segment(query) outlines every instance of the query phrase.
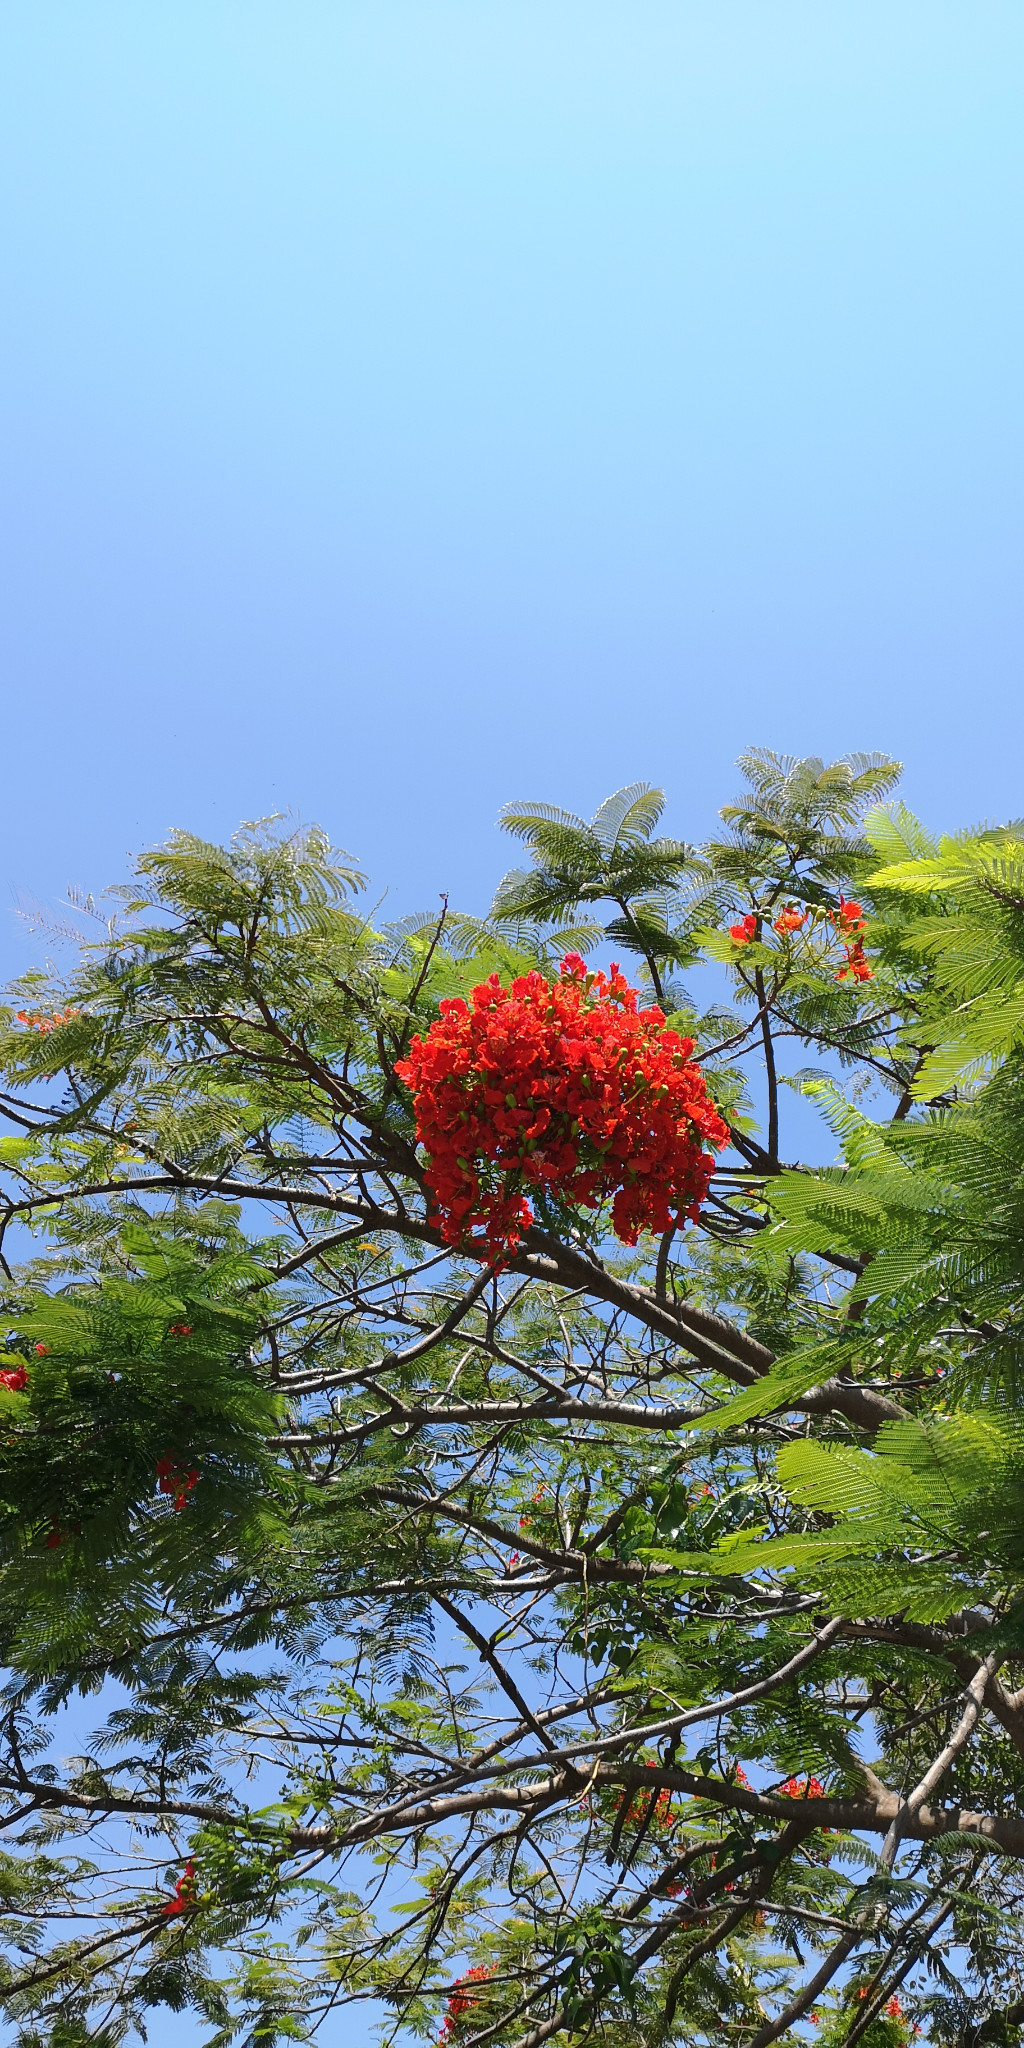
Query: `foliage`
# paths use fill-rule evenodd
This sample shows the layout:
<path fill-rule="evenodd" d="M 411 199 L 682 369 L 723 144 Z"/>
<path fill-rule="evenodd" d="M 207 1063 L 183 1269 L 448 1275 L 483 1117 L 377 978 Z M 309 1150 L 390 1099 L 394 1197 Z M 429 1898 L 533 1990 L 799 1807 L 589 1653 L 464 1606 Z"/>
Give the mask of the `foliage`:
<path fill-rule="evenodd" d="M 6 1346 L 0 1378 L 0 1627 L 6 1678 L 0 1746 L 0 1983 L 18 2048 L 115 2047 L 162 2004 L 214 2048 L 330 2037 L 335 2014 L 366 2002 L 388 2039 L 609 2048 L 766 2048 L 774 2040 L 980 2048 L 1024 2033 L 1020 1922 L 1024 1843 L 1024 1430 L 1019 1419 L 1024 1303 L 1024 839 L 1016 826 L 934 842 L 892 795 L 899 770 L 882 756 L 793 760 L 757 750 L 742 757 L 747 786 L 707 846 L 657 837 L 663 794 L 641 783 L 610 797 L 590 823 L 545 804 L 505 812 L 531 863 L 505 878 L 486 921 L 448 911 L 381 930 L 359 912 L 360 870 L 320 833 L 252 825 L 225 849 L 181 833 L 144 859 L 98 944 L 19 983 L 1 1020 Z M 696 1224 L 616 1234 L 614 1176 L 539 1198 L 496 1264 L 438 1216 L 409 1081 L 478 988 L 552 987 L 560 954 L 608 941 L 667 1018 L 649 1025 L 654 1062 L 686 1038 L 727 1134 Z M 830 1167 L 793 1158 L 787 1107 L 820 1112 Z M 700 961 L 719 998 L 704 1008 L 678 977 Z"/>

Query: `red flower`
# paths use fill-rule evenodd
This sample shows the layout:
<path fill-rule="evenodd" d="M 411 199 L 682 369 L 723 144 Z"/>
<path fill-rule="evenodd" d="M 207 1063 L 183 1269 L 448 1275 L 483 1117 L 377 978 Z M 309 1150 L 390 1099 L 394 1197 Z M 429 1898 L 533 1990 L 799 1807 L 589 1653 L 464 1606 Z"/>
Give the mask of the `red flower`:
<path fill-rule="evenodd" d="M 855 901 L 848 901 L 840 894 L 838 910 L 832 913 L 833 922 L 842 930 L 852 935 L 863 930 L 864 924 L 864 914 L 861 904 Z"/>
<path fill-rule="evenodd" d="M 57 1517 L 50 1516 L 51 1529 L 45 1540 L 46 1547 L 53 1549 L 60 1547 L 64 1540 L 65 1533 L 60 1527 Z"/>
<path fill-rule="evenodd" d="M 174 1336 L 185 1337 L 192 1334 L 192 1325 L 185 1323 L 176 1323 L 169 1326 L 169 1334 Z"/>
<path fill-rule="evenodd" d="M 449 1998 L 445 2016 L 438 2039 L 439 2046 L 445 2048 L 455 2037 L 459 2029 L 459 2023 L 477 2002 L 471 1993 L 455 1988 Z M 459 1987 L 488 1980 L 493 1973 L 483 1965 L 471 1969 L 461 1977 L 455 1980 L 455 1986 Z"/>
<path fill-rule="evenodd" d="M 162 1916 L 169 1919 L 178 1916 L 195 1905 L 194 1861 L 190 1858 L 185 1863 L 182 1875 L 175 1883 L 174 1894 L 160 1909 Z"/>
<path fill-rule="evenodd" d="M 901 2020 L 905 2017 L 902 2007 L 898 1998 L 894 1995 L 889 2001 L 885 2008 L 885 2013 L 887 2017 L 897 2020 Z"/>
<path fill-rule="evenodd" d="M 663 1831 L 668 1831 L 675 1825 L 676 1817 L 672 1807 L 671 1793 L 666 1787 L 656 1793 L 652 1807 L 649 1803 L 651 1794 L 642 1790 L 631 1793 L 625 1790 L 616 1801 L 616 1813 L 625 1811 L 625 1823 L 640 1823 L 650 1814 L 651 1824 Z M 645 1767 L 652 1770 L 657 1767 L 652 1764 Z"/>
<path fill-rule="evenodd" d="M 835 978 L 841 981 L 851 976 L 859 982 L 866 982 L 873 978 L 874 971 L 868 963 L 864 954 L 862 939 L 858 938 L 853 944 L 846 947 L 846 964 L 838 970 Z"/>
<path fill-rule="evenodd" d="M 49 1355 L 49 1347 L 39 1341 L 33 1347 L 36 1354 L 40 1356 Z"/>
<path fill-rule="evenodd" d="M 23 1365 L 0 1372 L 0 1384 L 12 1391 L 22 1391 L 28 1385 L 29 1375 L 27 1370 Z"/>
<path fill-rule="evenodd" d="M 694 1044 L 666 1028 L 660 1008 L 644 1009 L 618 969 L 589 975 L 579 955 L 568 955 L 554 983 L 535 971 L 503 987 L 496 973 L 464 999 L 443 1000 L 440 1015 L 395 1069 L 413 1094 L 418 1138 L 428 1155 L 426 1183 L 445 1241 L 501 1261 L 516 1250 L 534 1215 L 526 1195 L 535 1188 L 566 1204 L 595 1208 L 611 1197 L 613 1230 L 623 1243 L 635 1244 L 642 1229 L 658 1234 L 698 1212 L 714 1167 L 712 1151 L 727 1142 L 728 1130 L 709 1100 L 701 1072 L 688 1061 Z"/>
<path fill-rule="evenodd" d="M 806 914 L 797 910 L 793 904 L 787 904 L 774 921 L 773 928 L 777 933 L 784 936 L 800 930 L 806 921 Z"/>
<path fill-rule="evenodd" d="M 752 914 L 746 914 L 741 921 L 730 926 L 730 936 L 734 944 L 743 945 L 750 943 L 755 937 L 757 921 L 756 916 Z"/>
<path fill-rule="evenodd" d="M 194 1468 L 186 1469 L 178 1454 L 168 1451 L 157 1462 L 156 1471 L 159 1492 L 173 1497 L 174 1511 L 180 1513 L 183 1509 L 188 1495 L 198 1482 L 200 1472 Z"/>
<path fill-rule="evenodd" d="M 811 1775 L 804 1786 L 796 1777 L 790 1777 L 779 1789 L 780 1796 L 817 1799 L 824 1796 L 824 1788 L 817 1776 Z"/>

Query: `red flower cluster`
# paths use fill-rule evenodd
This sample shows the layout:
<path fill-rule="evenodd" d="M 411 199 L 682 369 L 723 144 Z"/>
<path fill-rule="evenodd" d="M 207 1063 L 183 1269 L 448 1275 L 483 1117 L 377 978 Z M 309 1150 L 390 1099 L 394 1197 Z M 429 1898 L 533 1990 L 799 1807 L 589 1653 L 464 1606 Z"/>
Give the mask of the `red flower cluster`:
<path fill-rule="evenodd" d="M 675 1824 L 676 1816 L 673 1810 L 671 1792 L 667 1787 L 657 1791 L 652 1810 L 649 1805 L 651 1793 L 640 1788 L 633 1792 L 625 1791 L 617 1798 L 615 1809 L 617 1814 L 624 1811 L 624 1824 L 641 1823 L 651 1812 L 651 1824 L 662 1831 L 669 1831 Z M 657 1767 L 649 1764 L 646 1768 L 653 1770 Z"/>
<path fill-rule="evenodd" d="M 790 1777 L 779 1789 L 780 1796 L 817 1799 L 824 1797 L 824 1788 L 817 1776 L 811 1775 L 804 1785 L 797 1777 Z"/>
<path fill-rule="evenodd" d="M 862 940 L 858 940 L 846 948 L 847 956 L 846 962 L 837 972 L 835 978 L 840 981 L 850 977 L 859 982 L 865 982 L 874 978 L 874 971 L 868 963 L 864 953 Z"/>
<path fill-rule="evenodd" d="M 823 914 L 834 927 L 845 948 L 846 960 L 834 977 L 840 981 L 850 978 L 864 983 L 874 978 L 874 971 L 865 956 L 863 938 L 866 926 L 863 908 L 859 902 L 848 900 L 840 894 L 838 909 Z M 786 902 L 773 921 L 772 930 L 784 939 L 801 930 L 815 914 L 800 910 L 793 902 Z M 756 937 L 757 915 L 750 913 L 729 927 L 729 936 L 735 946 L 749 945 Z"/>
<path fill-rule="evenodd" d="M 188 1495 L 198 1482 L 199 1472 L 196 1468 L 186 1469 L 179 1455 L 169 1451 L 158 1460 L 156 1468 L 158 1489 L 162 1494 L 173 1496 L 174 1512 L 182 1512 Z"/>
<path fill-rule="evenodd" d="M 547 1487 L 543 1484 L 536 1489 L 531 1497 L 531 1506 L 539 1506 L 547 1492 Z M 527 1529 L 530 1525 L 533 1517 L 527 1514 L 520 1517 L 518 1523 L 519 1529 Z"/>
<path fill-rule="evenodd" d="M 457 2032 L 460 2022 L 471 2009 L 475 2001 L 472 1993 L 456 1988 L 449 1999 L 443 2024 L 438 2038 L 439 2048 L 453 2040 Z M 493 1973 L 484 1966 L 476 1966 L 454 1981 L 457 1987 L 488 1980 Z"/>
<path fill-rule="evenodd" d="M 850 977 L 859 982 L 866 982 L 873 978 L 873 970 L 868 963 L 864 953 L 863 938 L 865 923 L 862 906 L 857 901 L 849 901 L 840 894 L 839 907 L 832 915 L 832 920 L 844 941 L 847 957 L 845 963 L 838 971 L 835 977 L 839 982 Z"/>
<path fill-rule="evenodd" d="M 169 1325 L 169 1334 L 173 1336 L 184 1337 L 188 1336 L 192 1334 L 192 1326 L 186 1323 L 177 1323 Z"/>
<path fill-rule="evenodd" d="M 17 1012 L 17 1019 L 27 1027 L 37 1029 L 43 1036 L 65 1024 L 80 1013 L 77 1009 L 69 1007 L 62 1013 L 41 1013 L 35 1014 L 24 1011 Z"/>
<path fill-rule="evenodd" d="M 185 1863 L 182 1875 L 175 1883 L 174 1894 L 160 1909 L 163 1917 L 170 1919 L 182 1914 L 193 1906 L 195 1901 L 194 1862 L 190 1857 Z"/>
<path fill-rule="evenodd" d="M 23 1391 L 28 1384 L 29 1376 L 27 1369 L 23 1366 L 0 1371 L 0 1384 L 11 1391 Z"/>
<path fill-rule="evenodd" d="M 637 995 L 615 965 L 608 976 L 588 973 L 580 956 L 568 954 L 552 984 L 535 970 L 504 989 L 497 974 L 471 991 L 470 1003 L 458 998 L 441 1002 L 441 1015 L 395 1069 L 414 1096 L 418 1137 L 429 1156 L 426 1180 L 446 1242 L 502 1256 L 514 1251 L 534 1218 L 525 1191 L 537 1187 L 565 1202 L 595 1208 L 612 1196 L 612 1225 L 621 1242 L 633 1245 L 644 1228 L 660 1234 L 685 1215 L 695 1218 L 715 1164 L 705 1146 L 722 1147 L 728 1131 L 708 1097 L 702 1075 L 688 1060 L 694 1043 L 667 1029 L 660 1008 L 639 1009 Z"/>

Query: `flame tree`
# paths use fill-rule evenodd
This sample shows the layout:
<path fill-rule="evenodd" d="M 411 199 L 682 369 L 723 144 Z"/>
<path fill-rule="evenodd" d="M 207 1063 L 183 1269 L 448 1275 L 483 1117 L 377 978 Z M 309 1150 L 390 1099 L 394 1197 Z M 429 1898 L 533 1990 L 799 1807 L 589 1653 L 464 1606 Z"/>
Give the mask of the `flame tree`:
<path fill-rule="evenodd" d="M 118 2042 L 164 2004 L 205 2043 L 331 2038 L 345 2008 L 367 2002 L 385 2037 L 479 2044 L 732 2042 L 1013 2043 L 1024 2027 L 1019 1914 L 1024 1853 L 1024 1435 L 1018 1419 L 1024 1261 L 1024 835 L 1014 826 L 934 844 L 892 795 L 899 771 L 882 756 L 794 761 L 755 751 L 720 838 L 700 847 L 658 836 L 661 793 L 639 784 L 609 799 L 590 822 L 547 806 L 510 806 L 503 821 L 526 849 L 483 921 L 447 911 L 380 931 L 359 912 L 360 872 L 319 833 L 259 827 L 222 849 L 183 834 L 150 855 L 66 972 L 29 974 L 13 993 L 2 1031 L 5 1363 L 0 1374 L 2 1989 L 13 2038 L 28 2048 Z M 822 1115 L 827 1168 L 800 1162 L 810 1109 Z"/>

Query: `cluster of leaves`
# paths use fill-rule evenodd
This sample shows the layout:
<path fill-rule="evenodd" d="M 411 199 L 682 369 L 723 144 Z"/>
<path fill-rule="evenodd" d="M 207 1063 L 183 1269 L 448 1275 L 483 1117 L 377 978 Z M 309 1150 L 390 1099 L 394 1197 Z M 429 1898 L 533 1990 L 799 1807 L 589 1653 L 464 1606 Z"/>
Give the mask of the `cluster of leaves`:
<path fill-rule="evenodd" d="M 447 911 L 380 931 L 358 913 L 359 869 L 318 833 L 252 826 L 224 849 L 182 834 L 143 860 L 117 914 L 70 967 L 24 978 L 1 1021 L 5 1371 L 0 1371 L 0 1820 L 0 1987 L 19 2048 L 120 2042 L 164 2004 L 215 2047 L 311 2037 L 348 2004 L 383 2014 L 384 2036 L 519 2048 L 820 2041 L 971 2048 L 1024 2035 L 1020 1924 L 1024 1870 L 1024 1447 L 1019 1390 L 1024 1299 L 1024 841 L 1014 826 L 934 844 L 892 796 L 898 769 L 880 756 L 794 761 L 755 751 L 719 839 L 699 848 L 658 837 L 662 793 L 634 784 L 586 821 L 547 806 L 511 806 L 504 821 L 529 851 L 482 922 Z M 498 1273 L 442 1239 L 400 1065 L 448 998 L 608 942 L 688 1038 L 731 1135 L 696 1228 L 623 1248 L 604 1219 L 542 1216 Z M 818 1109 L 840 1152 L 827 1168 L 791 1156 L 785 1107 Z M 866 978 L 843 977 L 844 899 L 862 906 Z M 722 993 L 704 1008 L 679 977 L 709 961 Z"/>

